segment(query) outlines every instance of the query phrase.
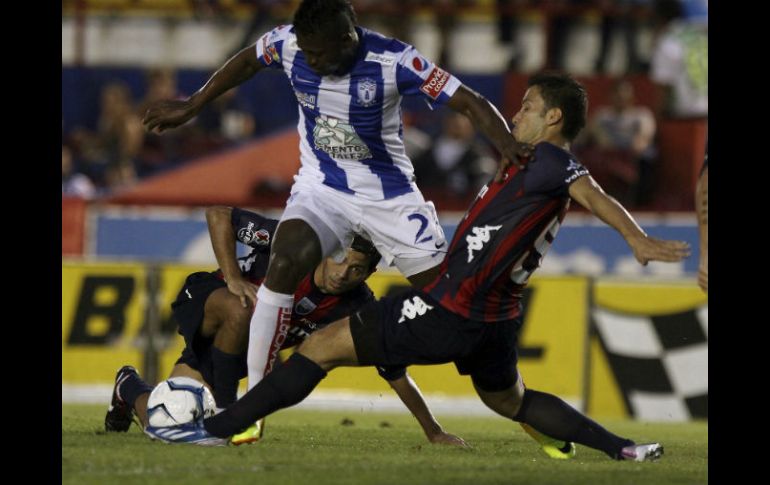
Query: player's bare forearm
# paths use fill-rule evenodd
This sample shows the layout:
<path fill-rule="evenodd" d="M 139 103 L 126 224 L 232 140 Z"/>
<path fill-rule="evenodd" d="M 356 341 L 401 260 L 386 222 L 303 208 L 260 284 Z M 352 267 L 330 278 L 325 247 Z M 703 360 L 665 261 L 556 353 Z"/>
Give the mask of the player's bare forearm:
<path fill-rule="evenodd" d="M 189 98 L 194 108 L 198 111 L 207 103 L 211 101 L 230 89 L 241 84 L 255 75 L 263 67 L 257 59 L 254 46 L 253 45 L 243 49 L 231 58 L 218 70 L 212 75 L 203 87 Z"/>
<path fill-rule="evenodd" d="M 492 142 L 502 156 L 510 162 L 518 163 L 518 157 L 527 157 L 531 155 L 532 147 L 517 142 L 511 134 L 508 125 L 500 112 L 484 97 L 463 85 L 461 85 L 449 101 L 448 107 L 469 117 L 473 125 Z"/>
<path fill-rule="evenodd" d="M 700 250 L 699 259 L 698 284 L 707 294 L 708 290 L 708 167 L 705 166 L 699 178 L 696 188 L 696 197 L 695 199 L 699 233 L 699 249 Z"/>
<path fill-rule="evenodd" d="M 389 383 L 402 401 L 417 420 L 425 433 L 429 440 L 433 436 L 443 432 L 443 430 L 430 411 L 419 389 L 409 375 L 405 374 L 404 376 Z"/>
<path fill-rule="evenodd" d="M 622 205 L 617 200 L 605 193 L 589 174 L 579 178 L 570 185 L 569 192 L 571 197 L 584 207 L 589 210 L 601 220 L 615 229 L 628 241 L 637 238 L 644 238 L 646 234 Z"/>
<path fill-rule="evenodd" d="M 699 178 L 696 189 L 696 208 L 698 221 L 700 244 L 703 251 L 703 248 L 708 249 L 708 167 L 706 167 Z"/>

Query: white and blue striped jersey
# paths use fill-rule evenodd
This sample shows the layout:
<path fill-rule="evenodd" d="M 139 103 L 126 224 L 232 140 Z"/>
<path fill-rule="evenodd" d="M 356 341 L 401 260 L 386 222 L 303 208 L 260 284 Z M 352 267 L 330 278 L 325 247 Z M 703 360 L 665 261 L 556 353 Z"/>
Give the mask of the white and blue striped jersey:
<path fill-rule="evenodd" d="M 461 84 L 459 80 L 423 57 L 413 46 L 360 27 L 355 27 L 359 37 L 359 49 L 351 71 L 343 76 L 320 76 L 310 68 L 297 44 L 293 25 L 278 27 L 262 36 L 256 43 L 256 56 L 265 67 L 282 68 L 290 81 L 299 104 L 299 123 L 301 166 L 298 179 L 311 179 L 340 191 L 370 200 L 390 199 L 416 190 L 413 166 L 405 152 L 401 111 L 401 96 L 415 95 L 424 97 L 430 104 L 447 102 Z"/>

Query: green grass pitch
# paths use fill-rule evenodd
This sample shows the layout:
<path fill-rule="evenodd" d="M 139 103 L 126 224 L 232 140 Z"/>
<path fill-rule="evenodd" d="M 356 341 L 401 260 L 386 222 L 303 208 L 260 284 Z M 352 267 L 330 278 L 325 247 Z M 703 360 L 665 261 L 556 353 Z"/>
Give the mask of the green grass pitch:
<path fill-rule="evenodd" d="M 642 441 L 661 441 L 666 452 L 659 462 L 641 463 L 612 461 L 600 452 L 578 445 L 576 458 L 566 461 L 550 460 L 518 425 L 502 418 L 438 416 L 445 430 L 463 437 L 473 448 L 464 449 L 428 444 L 414 418 L 407 414 L 379 414 L 370 412 L 283 410 L 267 419 L 266 433 L 262 441 L 252 445 L 211 448 L 188 445 L 171 445 L 151 441 L 134 424 L 127 433 L 104 433 L 103 422 L 106 406 L 62 404 L 62 484 L 130 484 L 153 485 L 239 484 L 262 485 L 273 484 L 344 485 L 381 484 L 385 485 L 442 484 L 463 485 L 504 484 L 671 485 L 708 483 L 708 423 L 657 424 L 616 421 L 602 421 L 609 430 Z"/>

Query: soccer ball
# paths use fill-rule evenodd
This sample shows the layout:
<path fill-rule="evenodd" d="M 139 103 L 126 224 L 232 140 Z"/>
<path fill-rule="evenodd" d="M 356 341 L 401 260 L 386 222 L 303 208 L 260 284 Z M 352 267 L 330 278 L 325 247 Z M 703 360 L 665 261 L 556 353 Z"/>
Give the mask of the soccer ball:
<path fill-rule="evenodd" d="M 215 411 L 215 401 L 212 394 L 201 382 L 189 377 L 173 377 L 158 384 L 150 394 L 147 405 L 147 412 L 149 424 L 155 427 L 169 427 L 191 422 L 198 419 L 213 416 Z"/>

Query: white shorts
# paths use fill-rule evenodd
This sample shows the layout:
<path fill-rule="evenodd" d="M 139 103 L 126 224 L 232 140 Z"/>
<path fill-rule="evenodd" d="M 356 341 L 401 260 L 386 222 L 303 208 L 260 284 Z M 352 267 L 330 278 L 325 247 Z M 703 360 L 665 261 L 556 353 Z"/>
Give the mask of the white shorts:
<path fill-rule="evenodd" d="M 424 199 L 418 190 L 388 200 L 372 201 L 341 192 L 317 183 L 308 183 L 298 179 L 293 186 L 281 221 L 292 219 L 302 219 L 314 229 L 320 240 L 324 257 L 341 255 L 343 250 L 349 247 L 355 235 L 359 234 L 371 240 L 382 256 L 385 265 L 396 266 L 404 276 L 409 277 L 436 266 L 443 260 L 448 246 L 433 203 Z"/>

